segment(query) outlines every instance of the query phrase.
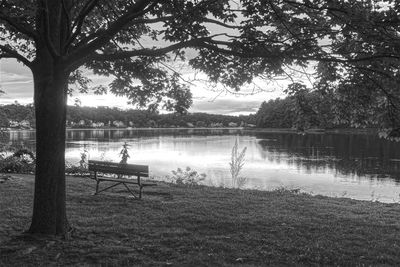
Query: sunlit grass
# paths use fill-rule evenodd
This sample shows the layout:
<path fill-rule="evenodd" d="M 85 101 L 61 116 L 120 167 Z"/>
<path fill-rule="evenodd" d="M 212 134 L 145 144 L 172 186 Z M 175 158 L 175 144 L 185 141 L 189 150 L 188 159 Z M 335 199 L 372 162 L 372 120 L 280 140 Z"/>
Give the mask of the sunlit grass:
<path fill-rule="evenodd" d="M 17 237 L 28 228 L 32 208 L 33 176 L 16 175 L 0 185 L 0 266 L 51 265 L 99 265 L 188 265 L 229 266 L 233 264 L 254 265 L 292 265 L 296 264 L 311 265 L 400 265 L 400 205 L 371 202 L 297 194 L 283 190 L 269 192 L 216 188 L 201 186 L 188 187 L 165 184 L 146 189 L 142 202 L 129 198 L 122 187 L 93 197 L 95 182 L 87 179 L 69 177 L 67 181 L 68 189 L 68 207 L 69 221 L 75 229 L 70 240 L 66 241 L 58 239 L 47 240 L 38 238 Z"/>

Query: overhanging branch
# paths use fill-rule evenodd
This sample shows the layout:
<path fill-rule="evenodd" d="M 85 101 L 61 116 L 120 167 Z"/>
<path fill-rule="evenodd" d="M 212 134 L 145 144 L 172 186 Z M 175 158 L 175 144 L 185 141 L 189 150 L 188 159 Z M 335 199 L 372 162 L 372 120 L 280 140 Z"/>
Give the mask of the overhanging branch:
<path fill-rule="evenodd" d="M 8 16 L 2 12 L 0 14 L 0 21 L 4 21 L 5 22 L 14 28 L 19 32 L 33 39 L 33 40 L 37 40 L 37 37 L 34 30 L 29 25 L 25 24 L 19 23 L 19 20 L 22 20 L 22 18 L 13 18 Z"/>
<path fill-rule="evenodd" d="M 220 21 L 209 18 L 204 18 L 201 20 L 207 23 L 215 24 L 226 28 L 235 29 L 241 29 L 242 27 L 240 26 L 232 25 L 225 23 L 224 23 Z"/>
<path fill-rule="evenodd" d="M 95 50 L 100 48 L 108 42 L 122 29 L 130 23 L 134 19 L 140 17 L 146 13 L 154 6 L 159 2 L 155 0 L 138 0 L 126 12 L 109 26 L 108 29 L 103 31 L 99 37 L 97 37 L 92 41 L 86 45 L 79 48 L 69 57 L 67 61 L 70 65 L 74 65 L 76 61 L 80 61 L 81 59 L 86 57 L 94 52 Z M 93 34 L 98 34 L 97 32 Z"/>
<path fill-rule="evenodd" d="M 0 51 L 4 52 L 0 54 L 0 58 L 14 58 L 20 61 L 25 65 L 30 68 L 32 67 L 32 62 L 11 48 L 4 45 L 0 45 Z"/>
<path fill-rule="evenodd" d="M 81 32 L 82 27 L 86 17 L 96 6 L 98 4 L 99 0 L 88 0 L 82 9 L 79 13 L 72 27 L 72 29 L 76 29 L 75 30 L 67 41 L 65 47 L 68 47 L 76 38 Z"/>
<path fill-rule="evenodd" d="M 88 57 L 86 61 L 94 60 L 98 61 L 103 60 L 112 61 L 124 59 L 133 57 L 144 56 L 149 56 L 156 57 L 165 55 L 170 52 L 178 50 L 183 48 L 196 47 L 206 47 L 206 41 L 210 41 L 209 37 L 205 38 L 193 39 L 191 40 L 174 44 L 162 48 L 146 49 L 146 48 L 130 51 L 121 51 L 110 54 L 101 54 L 95 53 Z"/>

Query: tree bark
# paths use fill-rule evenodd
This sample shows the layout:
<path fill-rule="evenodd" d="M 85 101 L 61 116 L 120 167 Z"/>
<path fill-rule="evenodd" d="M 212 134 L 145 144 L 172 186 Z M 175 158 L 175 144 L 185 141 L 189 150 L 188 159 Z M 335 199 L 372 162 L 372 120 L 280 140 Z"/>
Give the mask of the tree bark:
<path fill-rule="evenodd" d="M 62 64 L 58 64 L 51 60 L 41 60 L 41 62 L 36 62 L 33 72 L 34 80 L 34 96 L 36 123 L 36 162 L 35 185 L 33 213 L 32 220 L 29 232 L 33 234 L 65 235 L 69 228 L 66 215 L 65 155 L 66 119 L 66 101 L 67 97 L 66 92 L 69 73 L 66 72 Z"/>

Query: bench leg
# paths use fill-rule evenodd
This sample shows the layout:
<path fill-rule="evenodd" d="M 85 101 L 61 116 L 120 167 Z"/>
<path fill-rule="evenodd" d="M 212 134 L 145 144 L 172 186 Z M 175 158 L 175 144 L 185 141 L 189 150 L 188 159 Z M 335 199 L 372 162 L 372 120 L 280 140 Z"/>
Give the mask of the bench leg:
<path fill-rule="evenodd" d="M 139 199 L 143 198 L 142 197 L 142 194 L 143 186 L 140 186 L 139 189 Z"/>
<path fill-rule="evenodd" d="M 131 194 L 134 198 L 136 198 L 140 199 L 141 198 L 141 194 L 139 194 L 139 198 L 135 195 L 129 187 L 124 183 L 123 184 L 126 188 Z"/>
<path fill-rule="evenodd" d="M 118 185 L 122 183 L 123 182 L 119 182 L 103 189 L 96 192 L 97 195 L 99 193 L 105 191 Z"/>
<path fill-rule="evenodd" d="M 99 185 L 100 181 L 98 179 L 96 182 L 96 190 L 95 194 L 96 196 L 99 192 L 98 193 L 99 189 Z"/>

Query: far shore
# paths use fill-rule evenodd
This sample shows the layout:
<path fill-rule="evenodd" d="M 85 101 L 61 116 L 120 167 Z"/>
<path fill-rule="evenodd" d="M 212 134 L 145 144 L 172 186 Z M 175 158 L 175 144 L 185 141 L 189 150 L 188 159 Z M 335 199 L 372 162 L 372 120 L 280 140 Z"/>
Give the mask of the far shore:
<path fill-rule="evenodd" d="M 141 201 L 130 198 L 125 189 L 117 187 L 94 197 L 95 181 L 87 178 L 67 177 L 67 208 L 68 218 L 74 230 L 69 240 L 21 235 L 29 226 L 32 209 L 34 175 L 11 174 L 11 178 L 0 184 L 0 266 L 76 265 L 83 266 L 167 266 L 230 266 L 234 265 L 257 266 L 337 265 L 344 266 L 400 266 L 400 205 L 311 195 L 285 190 L 267 191 L 245 190 L 196 186 L 182 186 L 161 182 L 145 191 Z"/>
<path fill-rule="evenodd" d="M 140 127 L 136 128 L 132 127 L 109 127 L 89 128 L 91 127 L 83 128 L 76 128 L 66 127 L 67 131 L 74 130 L 83 130 L 87 131 L 94 130 L 137 130 L 141 131 L 148 130 L 241 130 L 247 132 L 271 132 L 280 133 L 278 132 L 287 133 L 296 133 L 301 134 L 305 133 L 318 134 L 328 133 L 330 134 L 334 133 L 349 134 L 377 134 L 378 129 L 374 128 L 332 128 L 328 129 L 320 128 L 312 128 L 301 131 L 291 128 L 268 128 L 246 127 Z M 26 129 L 18 128 L 4 128 L 0 130 L 13 132 L 14 131 L 35 131 L 35 128 Z"/>

